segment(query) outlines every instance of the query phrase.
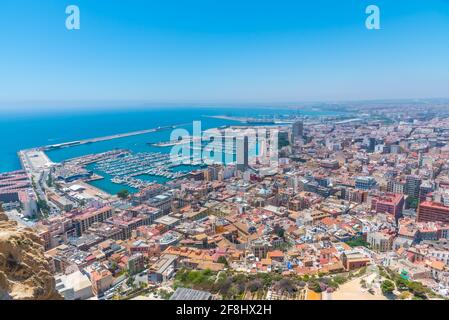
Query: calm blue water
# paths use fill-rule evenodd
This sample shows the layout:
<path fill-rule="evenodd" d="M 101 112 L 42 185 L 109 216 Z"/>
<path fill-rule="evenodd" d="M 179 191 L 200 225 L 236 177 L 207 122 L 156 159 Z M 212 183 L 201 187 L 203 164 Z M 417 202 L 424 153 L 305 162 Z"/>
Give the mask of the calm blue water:
<path fill-rule="evenodd" d="M 254 108 L 167 108 L 133 110 L 87 111 L 57 112 L 38 114 L 32 113 L 28 114 L 0 113 L 0 173 L 20 169 L 20 164 L 17 158 L 17 152 L 23 149 L 95 137 L 105 136 L 114 134 L 153 128 L 161 126 L 185 123 L 190 123 L 195 120 L 202 120 L 204 129 L 230 124 L 238 124 L 231 121 L 201 117 L 205 115 L 253 116 L 257 115 L 286 114 L 293 110 Z M 160 150 L 146 145 L 147 142 L 155 142 L 162 139 L 168 139 L 170 132 L 165 131 L 107 141 L 53 151 L 48 154 L 53 161 L 59 161 L 91 153 L 106 151 L 115 148 L 126 148 L 136 151 L 151 151 Z M 335 115 L 329 112 L 301 111 L 301 115 L 318 116 Z M 191 126 L 185 128 L 190 130 Z"/>
<path fill-rule="evenodd" d="M 132 109 L 92 111 L 70 111 L 21 114 L 7 113 L 0 114 L 0 172 L 6 172 L 21 169 L 17 156 L 17 152 L 23 149 L 84 139 L 159 127 L 163 126 L 190 123 L 184 127 L 191 132 L 193 121 L 202 120 L 202 129 L 240 123 L 233 121 L 209 118 L 204 116 L 218 115 L 237 116 L 277 115 L 296 112 L 292 110 L 255 108 L 154 108 L 150 109 Z M 171 130 L 152 133 L 61 149 L 48 152 L 49 157 L 56 162 L 88 154 L 102 152 L 117 148 L 122 148 L 137 152 L 164 152 L 161 148 L 149 146 L 147 142 L 156 142 L 169 139 Z M 316 116 L 323 116 L 336 115 L 329 112 L 301 111 L 301 115 Z M 92 183 L 98 187 L 104 189 L 106 184 L 112 185 L 105 180 Z M 114 194 L 116 188 L 105 187 Z M 151 181 L 155 177 L 150 177 Z"/>

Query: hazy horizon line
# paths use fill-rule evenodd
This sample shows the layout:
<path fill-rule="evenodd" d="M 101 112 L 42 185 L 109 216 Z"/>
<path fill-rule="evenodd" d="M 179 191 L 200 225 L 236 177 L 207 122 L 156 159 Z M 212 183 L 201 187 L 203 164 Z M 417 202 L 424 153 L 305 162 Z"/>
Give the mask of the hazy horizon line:
<path fill-rule="evenodd" d="M 17 112 L 34 110 L 37 111 L 55 111 L 55 108 L 61 107 L 78 109 L 93 108 L 98 110 L 124 108 L 161 108 L 165 107 L 188 108 L 220 108 L 225 107 L 229 108 L 238 107 L 271 108 L 282 107 L 287 108 L 312 107 L 319 107 L 320 104 L 324 105 L 347 104 L 362 103 L 360 104 L 373 103 L 404 102 L 422 103 L 427 102 L 449 102 L 449 97 L 424 97 L 422 98 L 389 98 L 367 99 L 324 100 L 307 100 L 285 101 L 239 101 L 235 100 L 223 101 L 155 101 L 126 99 L 120 100 L 116 99 L 112 100 L 101 99 L 95 100 L 63 100 L 9 101 L 0 101 L 0 112 L 5 111 L 13 111 Z M 25 108 L 19 111 L 17 107 Z"/>

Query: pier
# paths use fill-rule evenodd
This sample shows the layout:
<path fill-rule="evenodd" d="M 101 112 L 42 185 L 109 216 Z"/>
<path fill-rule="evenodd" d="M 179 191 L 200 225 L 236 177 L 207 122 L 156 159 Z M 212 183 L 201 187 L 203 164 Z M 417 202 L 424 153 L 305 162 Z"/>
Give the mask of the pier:
<path fill-rule="evenodd" d="M 183 126 L 187 124 L 180 124 L 178 125 L 167 126 L 149 129 L 131 132 L 100 137 L 87 139 L 64 143 L 45 146 L 39 149 L 43 150 L 41 151 L 46 151 L 76 146 L 88 144 L 105 141 L 123 138 L 133 136 L 151 133 L 167 130 L 174 129 L 180 126 Z"/>
<path fill-rule="evenodd" d="M 165 141 L 154 143 L 148 143 L 148 145 L 156 147 L 171 147 L 179 145 L 191 144 L 193 142 L 201 142 L 203 138 L 199 137 L 191 137 L 189 136 L 184 138 L 180 140 Z"/>

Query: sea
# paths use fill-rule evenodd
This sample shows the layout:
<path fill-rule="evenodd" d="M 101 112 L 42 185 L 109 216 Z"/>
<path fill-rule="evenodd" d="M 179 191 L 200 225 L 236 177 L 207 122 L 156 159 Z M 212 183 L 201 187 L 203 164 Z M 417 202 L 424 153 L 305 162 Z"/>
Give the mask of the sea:
<path fill-rule="evenodd" d="M 92 138 L 174 125 L 180 125 L 192 133 L 192 121 L 201 121 L 202 130 L 229 125 L 237 125 L 241 122 L 225 119 L 211 118 L 211 116 L 246 117 L 282 115 L 296 114 L 298 110 L 289 108 L 247 107 L 218 108 L 194 107 L 169 107 L 125 108 L 93 109 L 28 112 L 0 112 L 0 173 L 22 169 L 16 153 L 20 150 Z M 76 157 L 108 151 L 114 149 L 127 149 L 133 152 L 163 152 L 161 148 L 148 145 L 151 143 L 170 140 L 171 130 L 164 130 L 155 132 L 53 150 L 46 153 L 53 162 L 59 162 Z M 114 195 L 124 187 L 110 182 L 109 176 L 104 179 L 93 182 L 93 185 Z M 301 115 L 310 117 L 331 116 L 340 115 L 334 111 L 308 110 L 301 110 Z M 128 188 L 131 192 L 136 191 Z"/>

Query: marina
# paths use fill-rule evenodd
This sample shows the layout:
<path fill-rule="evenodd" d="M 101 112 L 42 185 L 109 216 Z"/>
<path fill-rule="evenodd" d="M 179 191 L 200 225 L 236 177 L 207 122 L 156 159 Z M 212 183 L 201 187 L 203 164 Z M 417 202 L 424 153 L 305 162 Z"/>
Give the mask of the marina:
<path fill-rule="evenodd" d="M 132 188 L 139 189 L 163 181 L 173 180 L 181 178 L 188 174 L 192 170 L 173 170 L 178 166 L 172 163 L 169 154 L 146 152 L 148 153 L 124 154 L 118 157 L 105 159 L 95 163 L 93 167 L 95 171 L 105 173 L 111 177 L 111 182 L 115 184 L 128 186 Z"/>
<path fill-rule="evenodd" d="M 101 153 L 88 155 L 75 158 L 71 159 L 67 161 L 64 161 L 65 164 L 68 164 L 80 166 L 84 166 L 104 160 L 108 159 L 112 159 L 130 154 L 130 151 L 125 149 L 118 149 L 112 151 Z"/>

